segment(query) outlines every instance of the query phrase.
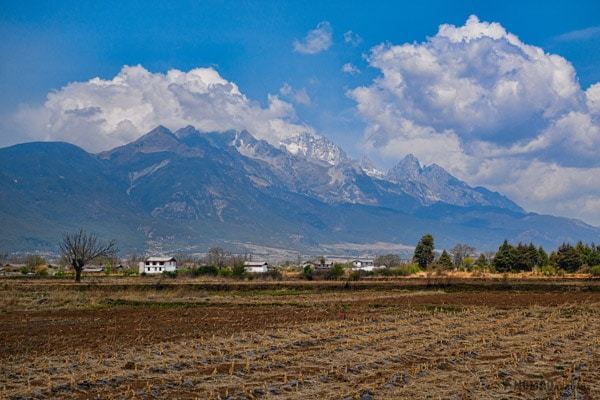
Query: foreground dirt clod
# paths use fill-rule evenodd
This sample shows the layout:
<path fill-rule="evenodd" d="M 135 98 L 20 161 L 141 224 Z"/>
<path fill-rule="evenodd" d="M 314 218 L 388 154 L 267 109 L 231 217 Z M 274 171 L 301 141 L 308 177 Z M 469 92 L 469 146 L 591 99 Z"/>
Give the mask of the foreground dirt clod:
<path fill-rule="evenodd" d="M 250 295 L 184 292 L 168 293 L 122 293 L 102 303 L 89 292 L 87 300 L 78 294 L 59 293 L 64 306 L 59 311 L 45 306 L 59 303 L 50 290 L 37 311 L 31 309 L 31 301 L 12 303 L 0 317 L 0 398 L 336 398 L 384 399 L 411 398 L 527 398 L 600 399 L 600 292 L 567 292 L 533 293 L 507 291 L 462 293 L 369 291 L 320 293 L 254 293 Z M 89 307 L 72 308 L 71 294 Z M 35 300 L 40 294 L 29 293 Z"/>

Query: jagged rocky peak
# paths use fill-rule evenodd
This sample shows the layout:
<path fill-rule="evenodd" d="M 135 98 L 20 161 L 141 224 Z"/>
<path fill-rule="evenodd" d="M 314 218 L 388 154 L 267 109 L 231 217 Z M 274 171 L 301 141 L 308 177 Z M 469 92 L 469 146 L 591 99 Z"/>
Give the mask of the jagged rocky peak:
<path fill-rule="evenodd" d="M 311 160 L 323 161 L 331 165 L 337 165 L 349 161 L 349 158 L 341 148 L 326 138 L 309 132 L 304 132 L 296 136 L 284 139 L 280 143 L 288 152 L 294 155 L 301 156 Z"/>
<path fill-rule="evenodd" d="M 437 164 L 432 164 L 427 166 L 422 169 L 422 175 L 426 176 L 428 179 L 437 181 L 438 182 L 452 182 L 461 183 L 467 185 L 460 181 L 449 173 L 443 168 Z"/>
<path fill-rule="evenodd" d="M 386 176 L 388 179 L 394 182 L 399 182 L 407 180 L 416 180 L 422 175 L 423 169 L 418 159 L 412 154 L 408 154 L 393 167 L 389 170 Z"/>
<path fill-rule="evenodd" d="M 386 179 L 400 185 L 406 193 L 420 199 L 426 205 L 441 202 L 458 206 L 494 206 L 518 212 L 523 211 L 520 207 L 509 199 L 497 193 L 481 188 L 474 188 L 455 177 L 436 163 L 426 166 L 422 166 L 417 158 L 413 154 L 408 154 L 387 172 Z"/>
<path fill-rule="evenodd" d="M 351 160 L 341 148 L 326 138 L 310 132 L 303 132 L 301 134 L 281 140 L 278 144 L 275 144 L 274 149 L 280 149 L 293 155 L 303 157 L 309 160 L 325 162 L 330 165 L 338 165 Z M 246 130 L 237 131 L 233 130 L 222 132 L 212 132 L 206 133 L 198 131 L 194 126 L 187 126 L 176 131 L 173 135 L 184 141 L 192 140 L 195 135 L 201 135 L 211 142 L 211 144 L 218 147 L 231 146 L 236 148 L 245 155 L 250 156 L 257 152 L 260 153 L 269 152 L 267 148 L 274 144 L 258 138 L 250 133 Z"/>

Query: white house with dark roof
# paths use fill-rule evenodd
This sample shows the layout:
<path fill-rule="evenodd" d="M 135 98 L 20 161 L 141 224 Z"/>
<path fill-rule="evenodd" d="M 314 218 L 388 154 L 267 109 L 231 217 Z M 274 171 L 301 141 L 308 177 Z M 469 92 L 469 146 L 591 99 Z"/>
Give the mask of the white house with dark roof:
<path fill-rule="evenodd" d="M 263 261 L 246 261 L 245 260 L 244 265 L 245 272 L 250 273 L 264 273 L 268 272 L 268 263 Z"/>
<path fill-rule="evenodd" d="M 154 257 L 149 257 L 143 262 L 145 263 L 140 263 L 140 273 L 153 274 L 160 274 L 164 272 L 172 272 L 176 271 L 177 267 L 177 263 L 175 257 L 162 257 L 152 256 Z"/>
<path fill-rule="evenodd" d="M 378 268 L 374 265 L 374 261 L 371 259 L 356 259 L 352 261 L 352 270 L 372 271 Z"/>

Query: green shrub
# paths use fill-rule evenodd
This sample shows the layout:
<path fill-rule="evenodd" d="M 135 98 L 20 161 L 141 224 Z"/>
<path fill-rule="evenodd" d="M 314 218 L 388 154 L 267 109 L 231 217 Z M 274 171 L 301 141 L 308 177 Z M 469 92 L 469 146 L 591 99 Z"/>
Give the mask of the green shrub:
<path fill-rule="evenodd" d="M 311 265 L 306 265 L 303 269 L 302 273 L 302 277 L 307 280 L 313 280 L 314 278 L 314 270 Z"/>
<path fill-rule="evenodd" d="M 600 275 L 600 265 L 595 265 L 597 266 L 592 266 L 590 269 L 590 273 L 592 276 L 599 277 Z"/>
<path fill-rule="evenodd" d="M 470 272 L 472 269 L 475 262 L 475 261 L 472 257 L 468 256 L 463 259 L 463 263 L 466 270 Z"/>
<path fill-rule="evenodd" d="M 246 274 L 246 272 L 243 263 L 236 263 L 233 267 L 231 271 L 231 275 L 235 277 L 240 278 L 244 277 Z"/>
<path fill-rule="evenodd" d="M 404 268 L 405 271 L 407 275 L 411 275 L 416 274 L 422 272 L 422 271 L 418 264 L 414 263 L 410 263 L 412 264 L 407 264 L 400 268 Z"/>
<path fill-rule="evenodd" d="M 66 274 L 63 266 L 59 266 L 58 269 L 54 275 L 54 277 L 59 278 L 63 278 L 68 274 Z"/>
<path fill-rule="evenodd" d="M 122 271 L 122 275 L 126 277 L 129 276 L 133 276 L 138 274 L 138 273 L 135 269 L 129 268 L 127 269 L 125 269 Z"/>
<path fill-rule="evenodd" d="M 226 267 L 220 267 L 222 268 L 218 268 L 218 276 L 221 277 L 231 277 L 232 275 L 232 270 Z"/>
<path fill-rule="evenodd" d="M 339 264 L 335 263 L 328 272 L 328 278 L 331 279 L 335 280 L 339 279 L 344 275 L 345 271 L 343 264 Z"/>
<path fill-rule="evenodd" d="M 382 275 L 393 276 L 409 276 L 418 273 L 422 271 L 416 263 L 411 263 L 409 264 L 404 264 L 399 267 L 387 269 L 382 271 Z"/>
<path fill-rule="evenodd" d="M 219 274 L 219 268 L 216 267 L 211 265 L 204 265 L 206 266 L 201 266 L 193 268 L 192 267 L 189 271 L 190 276 L 194 277 L 201 276 L 218 276 Z"/>

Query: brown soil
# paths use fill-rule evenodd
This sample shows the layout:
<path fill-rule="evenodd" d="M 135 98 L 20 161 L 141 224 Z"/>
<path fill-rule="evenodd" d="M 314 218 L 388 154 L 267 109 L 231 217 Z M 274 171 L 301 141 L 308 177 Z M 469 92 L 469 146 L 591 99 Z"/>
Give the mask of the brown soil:
<path fill-rule="evenodd" d="M 582 399 L 600 398 L 600 291 L 518 292 L 514 291 L 418 292 L 365 290 L 322 293 L 297 293 L 234 295 L 179 292 L 111 296 L 112 301 L 75 310 L 69 305 L 57 310 L 12 309 L 0 314 L 0 398 L 112 398 L 326 398 L 425 398 L 566 398 L 577 391 Z M 210 297 L 210 303 L 200 303 L 200 297 Z M 51 292 L 44 294 L 46 301 L 53 301 Z"/>
<path fill-rule="evenodd" d="M 600 302 L 600 292 L 565 292 L 533 293 L 505 291 L 507 292 L 433 293 L 420 292 L 416 295 L 401 293 L 375 296 L 364 293 L 342 293 L 326 299 L 325 303 L 317 300 L 313 306 L 311 298 L 319 295 L 268 297 L 268 304 L 256 298 L 243 299 L 215 306 L 176 302 L 132 302 L 109 308 L 94 310 L 75 310 L 12 312 L 0 315 L 0 360 L 23 356 L 60 354 L 65 351 L 100 351 L 112 348 L 117 341 L 120 346 L 131 346 L 142 340 L 153 342 L 167 340 L 229 335 L 242 331 L 252 331 L 260 329 L 362 316 L 373 308 L 396 307 L 422 307 L 435 309 L 436 306 L 483 306 L 501 308 L 535 306 L 581 305 Z"/>

